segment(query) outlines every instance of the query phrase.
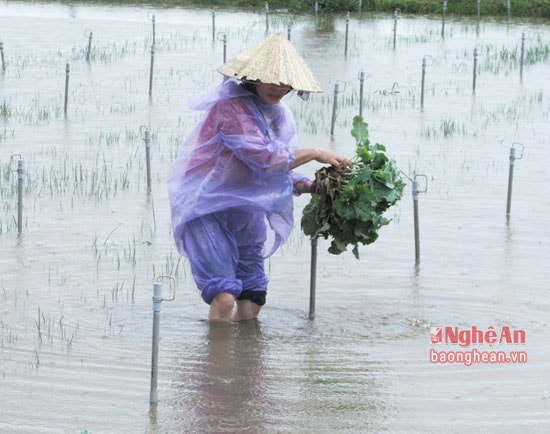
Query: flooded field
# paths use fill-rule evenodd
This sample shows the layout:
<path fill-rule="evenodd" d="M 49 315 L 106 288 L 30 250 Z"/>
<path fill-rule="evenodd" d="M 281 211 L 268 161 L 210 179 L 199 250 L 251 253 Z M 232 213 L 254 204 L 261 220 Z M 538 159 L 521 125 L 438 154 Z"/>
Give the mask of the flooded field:
<path fill-rule="evenodd" d="M 274 11 L 271 15 L 217 10 L 213 32 L 212 10 L 69 5 L 0 1 L 0 36 L 4 65 L 0 78 L 0 433 L 272 433 L 548 432 L 550 428 L 550 339 L 549 320 L 550 200 L 547 192 L 550 157 L 550 24 L 536 22 L 448 19 L 443 36 L 441 18 L 377 16 L 294 16 Z M 373 141 L 382 143 L 409 179 L 404 198 L 388 212 L 392 222 L 381 230 L 378 242 L 360 249 L 359 262 L 349 251 L 337 257 L 327 253 L 328 241 L 319 241 L 315 320 L 308 320 L 311 242 L 300 231 L 299 219 L 308 197 L 296 198 L 295 229 L 288 243 L 266 263 L 270 280 L 268 302 L 258 322 L 220 326 L 206 322 L 207 308 L 196 290 L 186 262 L 178 257 L 171 235 L 166 179 L 180 144 L 201 115 L 189 110 L 186 102 L 222 81 L 215 69 L 223 62 L 225 34 L 227 59 L 273 32 L 289 32 L 292 41 L 313 69 L 326 91 L 305 101 L 291 95 L 286 101 L 295 114 L 302 147 L 323 147 L 353 156 L 351 121 L 361 108 Z M 168 298 L 172 283 L 175 277 L 175 300 L 162 302 L 158 405 L 149 406 L 153 283 L 161 282 Z M 419 182 L 420 261 L 416 264 L 412 180 Z M 506 212 L 511 147 L 516 151 L 510 216 Z M 24 166 L 21 234 L 18 227 L 18 164 Z M 147 187 L 145 131 L 151 133 L 151 193 Z M 330 134 L 336 82 L 339 86 L 334 134 Z M 301 172 L 312 175 L 319 166 L 310 162 Z M 492 364 L 495 352 L 505 352 L 506 360 Z M 150 73 L 153 37 L 155 44 L 152 81 Z M 365 74 L 362 100 L 359 76 Z M 456 361 L 468 353 L 474 360 Z M 474 87 L 474 49 L 477 54 Z"/>

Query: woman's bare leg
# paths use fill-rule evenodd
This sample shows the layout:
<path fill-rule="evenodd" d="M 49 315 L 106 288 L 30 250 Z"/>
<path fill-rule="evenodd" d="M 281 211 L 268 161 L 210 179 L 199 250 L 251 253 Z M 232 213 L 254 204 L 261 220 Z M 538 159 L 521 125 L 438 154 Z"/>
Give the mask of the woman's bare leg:
<path fill-rule="evenodd" d="M 212 321 L 223 322 L 227 322 L 231 321 L 232 316 L 235 302 L 235 298 L 232 294 L 225 292 L 221 292 L 216 295 L 212 301 L 210 305 L 209 320 Z"/>
<path fill-rule="evenodd" d="M 232 320 L 235 321 L 249 320 L 257 318 L 261 309 L 263 307 L 249 300 L 237 300 L 237 308 L 235 312 L 232 317 Z"/>

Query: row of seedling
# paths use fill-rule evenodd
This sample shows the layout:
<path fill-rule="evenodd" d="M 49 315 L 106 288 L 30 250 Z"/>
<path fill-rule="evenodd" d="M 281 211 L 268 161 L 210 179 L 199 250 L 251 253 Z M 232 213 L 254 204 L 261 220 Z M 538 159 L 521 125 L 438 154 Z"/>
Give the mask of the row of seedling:
<path fill-rule="evenodd" d="M 101 181 L 108 182 L 108 174 L 112 174 L 112 168 L 108 168 L 105 160 L 103 166 L 104 170 L 102 176 L 95 176 L 92 172 L 91 181 L 92 187 L 90 191 L 95 191 L 94 186 L 97 186 Z M 119 135 L 112 135 L 108 134 L 106 140 L 107 145 L 111 145 L 119 140 Z M 59 189 L 58 177 L 54 176 L 50 177 L 53 181 L 53 186 L 50 182 L 50 189 L 52 193 L 55 188 Z M 124 175 L 121 179 L 122 190 L 128 187 L 128 176 Z M 99 190 L 98 198 L 101 198 L 108 189 L 103 190 Z M 75 175 L 74 180 L 83 179 L 82 172 L 82 165 L 80 166 L 81 172 L 80 177 Z M 339 92 L 335 87 L 334 108 L 336 105 L 336 97 Z M 61 184 L 67 180 L 65 175 L 61 177 Z M 115 180 L 114 188 L 115 186 L 115 192 L 118 188 L 118 184 Z M 333 109 L 333 115 L 337 112 Z M 386 94 L 385 92 L 381 92 L 381 94 Z M 320 103 L 324 103 L 322 99 Z M 361 100 L 359 104 L 363 104 Z M 395 92 L 391 92 L 393 95 Z M 346 103 L 345 99 L 343 103 Z M 42 177 L 46 179 L 46 176 Z M 148 184 L 148 190 L 150 187 Z M 373 109 L 371 105 L 371 110 Z"/>
<path fill-rule="evenodd" d="M 543 42 L 540 34 L 537 39 L 538 45 L 530 48 L 527 52 L 529 53 L 527 57 L 530 64 L 541 63 L 547 63 L 550 58 L 550 45 Z M 428 67 L 431 65 L 432 56 L 424 56 L 422 60 L 421 73 L 420 107 L 424 108 L 424 101 L 426 86 L 426 76 Z M 472 83 L 472 92 L 475 93 L 476 89 L 476 80 L 479 72 L 478 63 L 479 50 L 476 47 L 473 54 Z M 334 88 L 332 125 L 331 132 L 333 136 L 336 111 L 336 107 L 339 103 L 338 98 L 339 93 L 341 93 L 339 80 L 337 81 Z M 523 74 L 525 33 L 522 36 L 521 54 L 518 61 L 514 55 L 512 59 L 519 64 L 521 79 Z M 348 105 L 355 103 L 355 96 L 354 94 L 349 98 L 341 102 Z M 501 51 L 499 57 L 502 60 L 506 62 L 511 58 L 505 55 L 506 51 Z M 409 91 L 407 96 L 409 101 L 416 101 L 415 93 Z M 363 104 L 362 92 L 361 90 L 359 100 L 359 113 L 361 113 Z M 487 52 L 490 53 L 490 46 L 487 46 Z"/>
<path fill-rule="evenodd" d="M 530 62 L 546 61 L 548 57 L 548 45 L 544 46 L 540 46 L 542 42 L 541 38 L 539 37 L 539 46 L 528 49 L 526 57 L 530 59 Z M 47 119 L 50 115 L 47 107 L 39 108 L 38 117 L 39 120 L 43 119 Z M 149 89 L 149 95 L 152 96 L 153 56 L 151 60 L 151 65 Z M 67 113 L 68 95 L 68 75 L 66 81 L 66 85 L 64 110 L 65 114 Z M 424 63 L 426 59 L 423 59 L 422 81 L 424 81 L 425 67 Z M 421 106 L 423 106 L 424 89 L 421 90 Z M 59 116 L 59 109 L 56 107 L 56 116 Z M 6 103 L 4 100 L 3 104 L 5 107 Z M 8 112 L 8 110 L 4 110 L 4 112 Z M 489 52 L 489 48 L 486 50 Z M 503 58 L 502 54 L 500 57 Z M 67 64 L 68 69 L 69 64 Z M 475 71 L 474 76 L 475 78 Z"/>
<path fill-rule="evenodd" d="M 110 262 L 115 264 L 114 271 L 120 271 L 123 261 L 134 268 L 140 264 L 137 259 L 141 257 L 140 249 L 148 249 L 153 243 L 148 239 L 139 239 L 134 236 L 133 238 L 128 240 L 126 245 L 121 248 L 111 241 L 111 236 L 114 232 L 114 230 L 101 242 L 97 233 L 92 242 L 92 252 L 94 253 L 96 265 L 96 274 L 99 275 L 100 263 L 103 264 L 105 259 L 109 258 Z M 164 264 L 160 266 L 154 263 L 149 265 L 147 271 L 154 278 L 161 275 L 167 275 L 179 277 L 186 277 L 186 271 L 184 267 L 184 262 L 179 254 L 175 253 L 172 248 L 165 257 Z M 154 236 L 155 227 L 150 227 L 150 238 Z"/>
<path fill-rule="evenodd" d="M 400 34 L 398 38 L 398 22 L 401 17 L 401 10 L 398 8 L 395 9 L 393 15 L 393 23 L 391 35 L 384 38 L 384 47 L 396 50 L 399 38 L 399 45 L 409 46 L 413 44 L 433 42 L 445 38 L 446 33 L 445 30 L 446 20 L 447 0 L 442 3 L 442 14 L 441 31 L 433 27 L 423 28 L 417 32 L 410 32 L 404 36 Z M 344 56 L 347 57 L 348 51 L 350 28 L 350 14 L 348 12 L 345 18 L 344 47 Z M 479 35 L 480 31 L 481 18 L 480 11 L 480 0 L 478 0 L 478 13 L 476 27 L 476 34 Z M 510 1 L 508 1 L 508 18 L 510 21 Z M 469 30 L 471 26 L 467 26 L 465 31 Z M 290 24 L 289 26 L 289 40 L 290 38 Z"/>
<path fill-rule="evenodd" d="M 68 155 L 64 158 L 54 157 L 51 162 L 43 163 L 42 167 L 37 167 L 32 164 L 25 164 L 25 168 L 20 167 L 15 170 L 13 161 L 4 165 L 0 171 L 2 183 L 1 197 L 5 199 L 13 197 L 18 193 L 18 185 L 15 181 L 25 170 L 25 194 L 34 193 L 38 195 L 63 196 L 68 194 L 76 197 L 89 198 L 98 201 L 116 196 L 118 191 L 128 190 L 133 182 L 140 185 L 142 181 L 141 176 L 144 164 L 138 149 L 127 155 L 127 161 L 116 161 L 121 157 L 108 158 L 104 152 L 98 151 L 93 160 L 84 160 L 70 161 Z"/>
<path fill-rule="evenodd" d="M 40 360 L 38 354 L 43 345 L 48 344 L 53 349 L 56 345 L 64 352 L 70 353 L 74 342 L 78 335 L 80 325 L 78 319 L 74 325 L 68 324 L 62 313 L 58 318 L 47 313 L 38 306 L 36 315 L 34 320 L 36 344 L 35 349 L 36 360 Z M 0 318 L 0 331 L 2 335 L 0 350 L 4 350 L 4 347 L 15 347 L 21 339 L 17 333 L 4 319 Z"/>
<path fill-rule="evenodd" d="M 78 320 L 74 327 L 66 325 L 63 315 L 58 319 L 47 314 L 38 307 L 37 317 L 35 319 L 35 323 L 38 341 L 40 344 L 45 343 L 49 343 L 53 348 L 54 340 L 59 340 L 64 351 L 70 352 L 74 341 L 78 334 L 79 328 L 79 324 Z"/>

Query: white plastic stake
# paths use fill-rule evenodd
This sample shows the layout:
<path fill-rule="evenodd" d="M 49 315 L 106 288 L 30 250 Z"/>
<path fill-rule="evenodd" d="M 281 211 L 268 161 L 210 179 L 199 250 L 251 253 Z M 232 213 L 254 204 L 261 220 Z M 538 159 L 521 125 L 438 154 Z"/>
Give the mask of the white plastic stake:
<path fill-rule="evenodd" d="M 523 158 L 523 152 L 524 148 L 522 144 L 515 142 L 510 149 L 509 164 L 509 176 L 508 183 L 507 200 L 506 215 L 508 219 L 510 217 L 511 207 L 513 180 L 515 160 Z M 516 150 L 515 145 L 520 145 L 522 148 L 520 156 L 516 158 Z"/>
<path fill-rule="evenodd" d="M 70 73 L 70 67 L 69 63 L 66 63 L 66 73 L 65 88 L 64 107 L 64 113 L 65 117 L 67 116 L 68 100 L 69 79 Z"/>
<path fill-rule="evenodd" d="M 318 237 L 311 238 L 311 257 L 310 280 L 310 291 L 309 312 L 308 319 L 313 320 L 315 316 L 316 287 L 316 279 L 317 259 L 317 255 Z"/>
<path fill-rule="evenodd" d="M 22 159 L 19 159 L 17 167 L 18 181 L 18 233 L 20 234 L 22 233 L 23 219 L 23 193 L 24 171 L 24 163 Z"/>
<path fill-rule="evenodd" d="M 153 325 L 152 348 L 151 378 L 150 395 L 150 403 L 154 404 L 158 402 L 158 393 L 157 389 L 158 383 L 158 364 L 159 342 L 159 337 L 160 317 L 162 297 L 162 284 L 158 283 L 154 283 L 153 306 Z"/>

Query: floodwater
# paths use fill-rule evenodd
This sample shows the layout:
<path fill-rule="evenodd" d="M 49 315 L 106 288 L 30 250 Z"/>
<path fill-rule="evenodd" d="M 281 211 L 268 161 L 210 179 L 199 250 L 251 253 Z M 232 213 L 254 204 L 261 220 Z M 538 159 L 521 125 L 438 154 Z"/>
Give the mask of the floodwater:
<path fill-rule="evenodd" d="M 159 9 L 0 1 L 0 29 L 6 68 L 0 77 L 0 392 L 0 433 L 200 433 L 469 432 L 529 433 L 550 431 L 550 333 L 549 318 L 550 200 L 547 192 L 550 139 L 549 27 L 548 23 L 486 20 L 447 20 L 443 38 L 441 18 L 399 17 L 394 46 L 394 17 L 350 16 L 346 49 L 346 17 L 291 17 L 282 12 L 269 15 L 240 12 L 217 10 L 213 37 L 211 10 Z M 289 241 L 267 264 L 271 281 L 268 302 L 258 322 L 211 326 L 186 264 L 177 255 L 170 234 L 166 179 L 180 142 L 199 118 L 186 107 L 187 100 L 221 82 L 215 69 L 223 60 L 222 34 L 227 35 L 227 58 L 272 32 L 286 32 L 291 21 L 291 39 L 319 77 L 326 92 L 305 102 L 294 96 L 287 101 L 295 113 L 303 147 L 326 147 L 352 156 L 351 118 L 359 111 L 360 71 L 364 72 L 363 114 L 373 141 L 383 143 L 406 175 L 418 181 L 419 263 L 415 259 L 413 197 L 410 179 L 403 199 L 387 213 L 393 219 L 374 244 L 360 248 L 360 261 L 349 252 L 336 257 L 327 253 L 328 241 L 319 241 L 315 319 L 309 319 L 310 243 L 297 226 Z M 162 283 L 166 299 L 175 288 L 175 300 L 161 302 L 158 405 L 149 406 L 151 369 L 152 293 L 154 282 Z M 442 355 L 455 356 L 505 351 L 509 362 L 436 363 Z M 24 160 L 24 201 L 22 234 L 17 227 L 17 161 Z M 147 193 L 144 130 L 151 131 L 151 193 Z M 510 148 L 516 151 L 510 216 L 506 217 Z M 339 83 L 334 137 L 330 135 L 334 83 Z M 153 15 L 155 19 L 154 79 L 149 93 Z M 440 345 L 430 342 L 440 326 L 448 339 Z M 464 339 L 470 331 L 476 342 L 448 338 L 456 328 Z M 66 117 L 64 107 L 67 62 L 70 66 Z M 308 197 L 296 199 L 296 222 Z M 475 93 L 472 73 L 476 47 L 478 51 Z M 310 162 L 302 171 L 312 175 L 318 166 Z M 520 352 L 528 361 L 515 362 L 512 352 Z M 423 108 L 421 102 L 423 58 L 425 62 Z M 89 62 L 85 57 L 91 31 L 92 45 Z M 521 68 L 522 34 L 526 60 Z M 500 339 L 489 346 L 492 330 Z"/>

